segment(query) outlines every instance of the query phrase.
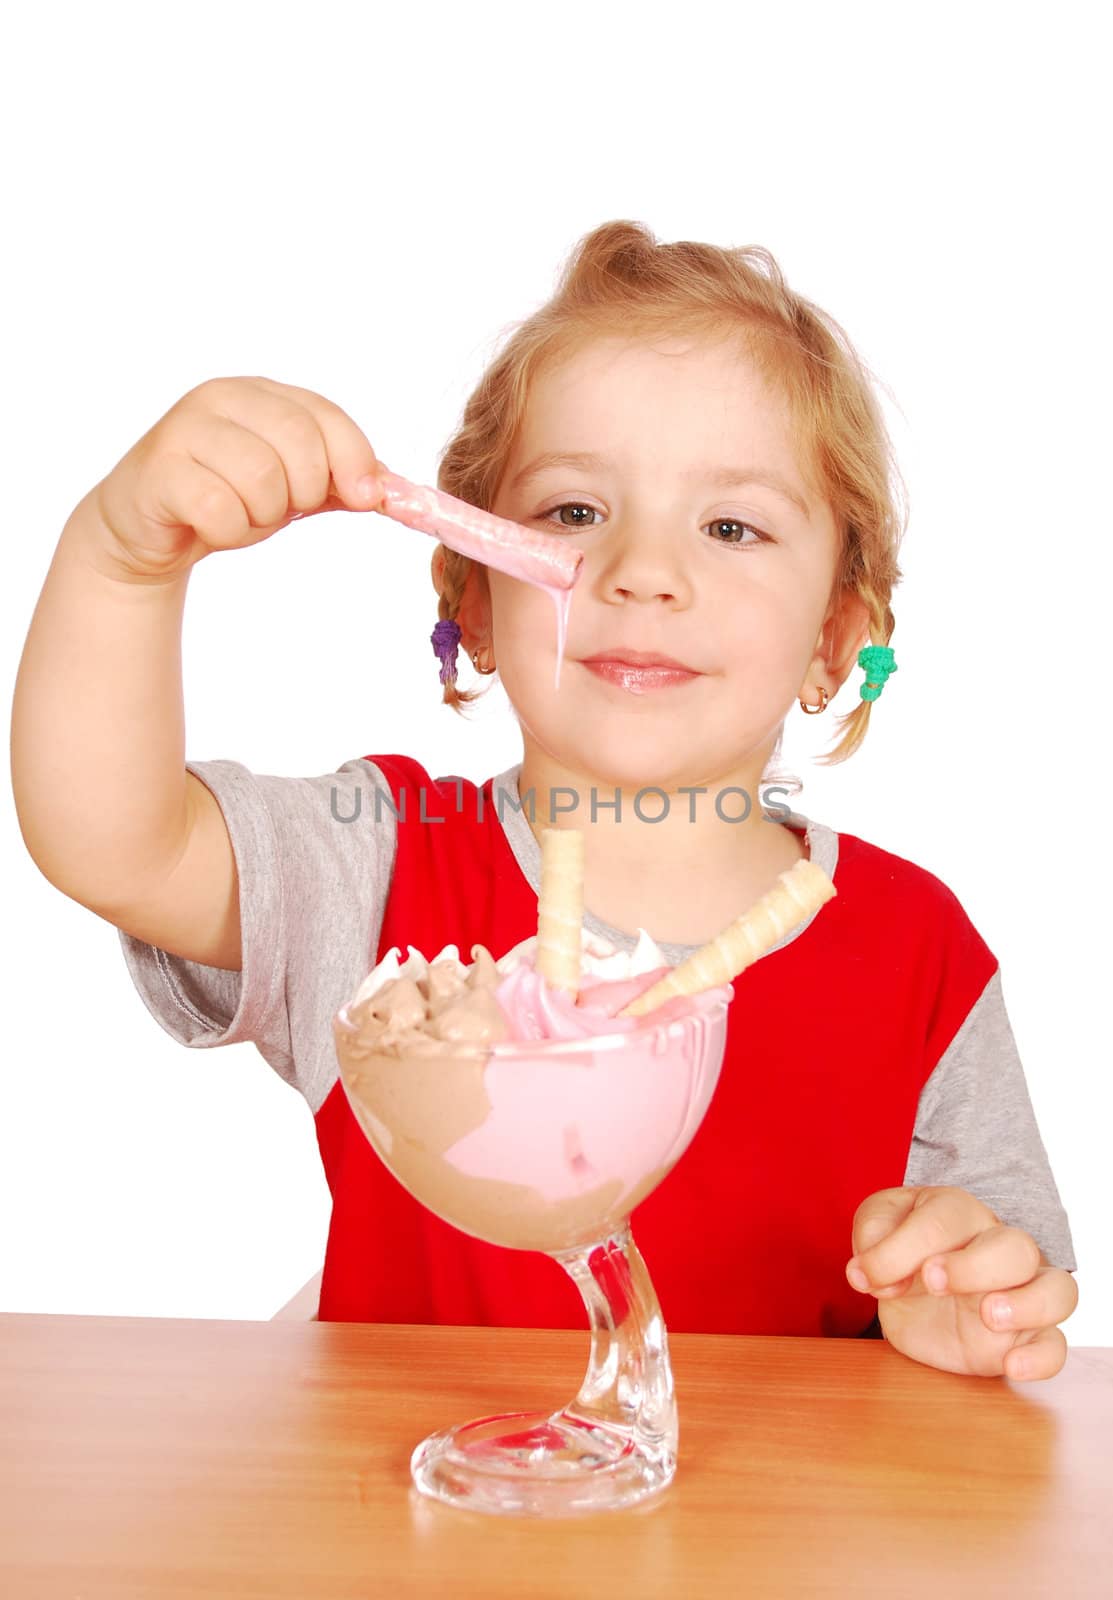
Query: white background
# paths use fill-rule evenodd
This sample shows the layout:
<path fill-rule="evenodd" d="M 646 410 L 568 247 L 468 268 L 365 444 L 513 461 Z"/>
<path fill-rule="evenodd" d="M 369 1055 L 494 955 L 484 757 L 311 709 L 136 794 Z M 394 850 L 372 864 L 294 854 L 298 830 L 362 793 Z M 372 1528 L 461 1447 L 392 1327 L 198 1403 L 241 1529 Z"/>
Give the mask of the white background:
<path fill-rule="evenodd" d="M 920 863 L 950 884 L 996 955 L 1037 1116 L 1073 1229 L 1081 1303 L 1064 1328 L 1071 1344 L 1113 1344 L 1109 1178 L 1109 619 L 1107 128 L 1094 11 L 1081 5 L 684 7 L 669 11 L 563 3 L 554 7 L 172 6 L 19 8 L 2 111 L 5 155 L 3 684 L 9 700 L 27 627 L 59 533 L 74 504 L 184 392 L 208 376 L 257 373 L 320 391 L 350 411 L 388 465 L 425 483 L 502 333 L 545 301 L 575 240 L 612 217 L 645 221 L 658 237 L 768 246 L 793 285 L 840 320 L 880 380 L 912 502 L 894 639 L 900 670 L 879 702 L 864 751 L 832 771 L 813 766 L 832 720 L 790 715 L 785 759 L 806 784 L 796 808 Z M 115 930 L 53 889 L 25 852 L 7 783 L 1 795 L 8 1033 L 0 1108 L 0 1306 L 5 1310 L 266 1319 L 322 1262 L 329 1204 L 308 1109 L 247 1044 L 187 1052 L 161 1031 L 130 986 Z M 259 546 L 206 560 L 191 578 L 183 640 L 188 755 L 286 775 L 328 773 L 355 754 L 400 751 L 479 781 L 519 758 L 516 728 L 500 687 L 470 723 L 442 708 L 428 636 L 436 617 L 426 537 L 377 517 L 336 513 L 295 523 Z M 853 673 L 834 710 L 852 709 L 861 675 Z"/>

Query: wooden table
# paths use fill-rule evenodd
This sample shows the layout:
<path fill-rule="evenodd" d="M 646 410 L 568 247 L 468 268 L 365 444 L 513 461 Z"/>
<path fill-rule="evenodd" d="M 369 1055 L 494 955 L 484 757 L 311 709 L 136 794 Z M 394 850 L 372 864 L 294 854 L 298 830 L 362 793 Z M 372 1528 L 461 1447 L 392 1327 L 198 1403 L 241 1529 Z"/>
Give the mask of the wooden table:
<path fill-rule="evenodd" d="M 462 1513 L 422 1498 L 409 1484 L 409 1452 L 428 1431 L 493 1410 L 564 1404 L 576 1392 L 587 1355 L 587 1332 L 372 1325 L 0 1315 L 0 1594 L 15 1600 L 155 1600 L 170 1597 L 510 1596 L 731 1596 L 989 1600 L 1058 1594 L 1073 1600 L 1113 1595 L 1113 1350 L 1074 1348 L 1057 1378 L 1030 1384 L 949 1375 L 908 1360 L 882 1341 L 671 1335 L 682 1434 L 678 1475 L 663 1498 L 630 1512 L 544 1522 Z"/>

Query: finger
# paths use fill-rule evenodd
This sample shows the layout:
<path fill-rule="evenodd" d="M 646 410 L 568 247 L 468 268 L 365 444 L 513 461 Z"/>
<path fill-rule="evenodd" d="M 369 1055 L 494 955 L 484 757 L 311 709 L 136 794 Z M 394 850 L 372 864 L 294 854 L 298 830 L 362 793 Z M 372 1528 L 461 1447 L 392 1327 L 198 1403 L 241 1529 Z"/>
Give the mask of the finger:
<path fill-rule="evenodd" d="M 911 1276 L 884 1289 L 871 1283 L 866 1273 L 858 1267 L 862 1255 L 892 1232 L 911 1210 L 919 1190 L 914 1185 L 877 1191 L 868 1196 L 857 1209 L 852 1224 L 852 1247 L 857 1253 L 847 1267 L 847 1278 L 859 1293 L 871 1293 L 878 1297 L 895 1297 L 912 1282 Z"/>
<path fill-rule="evenodd" d="M 894 1284 L 867 1291 L 873 1293 L 877 1299 L 892 1299 L 900 1297 L 919 1285 L 918 1274 L 912 1274 Z"/>
<path fill-rule="evenodd" d="M 1043 1330 L 1033 1338 L 1017 1343 L 1006 1353 L 1002 1365 L 1004 1375 L 1015 1381 L 1029 1381 L 1049 1378 L 1057 1374 L 1065 1364 L 1068 1347 L 1066 1337 L 1057 1326 Z"/>
<path fill-rule="evenodd" d="M 880 1190 L 869 1195 L 857 1208 L 852 1223 L 852 1250 L 859 1255 L 870 1249 L 893 1232 L 911 1210 L 920 1191 L 917 1187 L 907 1186 Z"/>
<path fill-rule="evenodd" d="M 926 1286 L 931 1293 L 972 1293 L 1018 1286 L 1029 1283 L 1041 1268 L 1040 1247 L 1028 1232 L 1015 1227 L 997 1223 L 984 1228 L 962 1249 L 946 1254 L 932 1256 L 924 1261 L 922 1269 Z M 937 1285 L 935 1279 L 936 1269 L 943 1272 L 945 1281 Z"/>
<path fill-rule="evenodd" d="M 256 529 L 270 528 L 286 519 L 288 510 L 290 490 L 286 468 L 281 457 L 267 438 L 218 412 L 205 409 L 190 422 L 189 451 L 195 463 L 224 480 L 243 505 L 247 524 Z"/>
<path fill-rule="evenodd" d="M 1072 1276 L 1063 1269 L 1043 1267 L 1029 1283 L 1010 1289 L 1004 1293 L 992 1293 L 984 1296 L 979 1309 L 982 1319 L 987 1326 L 997 1331 L 1014 1329 L 1023 1330 L 1041 1329 L 1064 1321 L 1072 1315 L 1078 1303 L 1078 1287 Z"/>
<path fill-rule="evenodd" d="M 207 546 L 213 549 L 227 549 L 251 543 L 246 509 L 240 496 L 224 478 L 186 454 L 170 454 L 163 459 L 158 476 L 157 493 L 140 498 L 140 508 L 155 521 L 173 526 L 191 526 Z"/>
<path fill-rule="evenodd" d="M 380 504 L 382 496 L 381 475 L 385 469 L 366 436 L 347 412 L 338 405 L 312 390 L 283 384 L 261 377 L 254 380 L 260 387 L 299 405 L 314 419 L 324 444 L 331 481 L 344 505 L 351 509 L 366 510 Z M 361 480 L 369 476 L 373 481 L 369 488 L 360 488 Z"/>
<path fill-rule="evenodd" d="M 965 1248 L 977 1234 L 998 1221 L 988 1207 L 964 1190 L 947 1186 L 924 1186 L 913 1191 L 913 1200 L 906 1214 L 889 1235 L 870 1248 L 864 1250 L 848 1265 L 848 1276 L 853 1283 L 852 1273 L 859 1270 L 873 1289 L 894 1284 L 918 1271 L 928 1257 Z"/>
<path fill-rule="evenodd" d="M 311 411 L 265 380 L 230 382 L 217 379 L 203 385 L 205 406 L 198 423 L 201 429 L 210 424 L 207 444 L 215 431 L 210 426 L 222 420 L 233 429 L 246 460 L 223 474 L 250 496 L 255 488 L 253 469 L 261 471 L 264 460 L 271 466 L 260 496 L 271 510 L 283 496 L 282 506 L 259 524 L 267 527 L 286 520 L 292 512 L 308 512 L 323 509 L 333 487 L 328 449 L 317 420 Z M 253 452 L 249 440 L 258 440 Z"/>

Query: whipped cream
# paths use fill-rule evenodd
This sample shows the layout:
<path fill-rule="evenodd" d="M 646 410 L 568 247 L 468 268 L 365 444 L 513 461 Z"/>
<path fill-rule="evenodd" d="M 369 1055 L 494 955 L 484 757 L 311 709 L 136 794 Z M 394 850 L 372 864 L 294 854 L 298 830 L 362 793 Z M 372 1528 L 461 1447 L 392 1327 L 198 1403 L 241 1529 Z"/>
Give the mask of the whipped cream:
<path fill-rule="evenodd" d="M 634 978 L 669 965 L 657 945 L 644 929 L 639 929 L 635 948 L 629 952 L 620 950 L 611 942 L 581 927 L 581 975 L 608 981 Z M 387 982 L 401 978 L 415 983 L 428 977 L 430 966 L 446 967 L 462 981 L 474 967 L 461 962 L 458 948 L 455 943 L 447 945 L 429 961 L 412 945 L 407 945 L 408 957 L 401 961 L 399 946 L 393 946 L 361 983 L 350 1003 L 350 1010 L 373 994 Z M 500 977 L 510 974 L 524 961 L 531 966 L 535 963 L 538 940 L 535 934 L 512 947 L 493 964 Z M 471 963 L 475 964 L 477 952 L 490 957 L 484 946 L 477 944 L 470 948 Z"/>

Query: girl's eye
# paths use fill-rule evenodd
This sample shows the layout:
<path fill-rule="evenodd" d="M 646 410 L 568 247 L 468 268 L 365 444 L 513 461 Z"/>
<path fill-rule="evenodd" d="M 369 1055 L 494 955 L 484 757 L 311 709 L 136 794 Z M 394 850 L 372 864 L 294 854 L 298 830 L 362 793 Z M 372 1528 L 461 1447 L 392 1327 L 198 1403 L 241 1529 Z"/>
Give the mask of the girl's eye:
<path fill-rule="evenodd" d="M 592 507 L 578 503 L 563 503 L 552 508 L 547 512 L 539 514 L 539 518 L 546 521 L 556 512 L 567 510 L 588 511 L 594 515 L 598 515 Z M 583 521 L 575 522 L 562 522 L 562 526 L 568 528 L 590 528 L 596 524 Z"/>
<path fill-rule="evenodd" d="M 739 519 L 729 518 L 717 518 L 707 525 L 713 529 L 728 527 L 743 530 L 748 530 L 756 537 L 752 540 L 747 541 L 729 536 L 713 535 L 714 541 L 738 548 L 749 548 L 758 543 L 767 542 L 768 536 L 754 526 Z"/>
<path fill-rule="evenodd" d="M 725 527 L 749 531 L 755 538 L 748 540 L 728 534 L 713 533 L 712 538 L 715 542 L 735 548 L 750 548 L 759 543 L 768 542 L 768 536 L 753 525 L 735 518 L 715 518 L 707 526 L 714 530 Z M 566 511 L 590 512 L 594 517 L 599 515 L 593 507 L 578 502 L 565 502 L 553 507 L 549 511 L 539 514 L 539 520 L 547 521 L 556 513 Z M 567 522 L 562 519 L 560 526 L 571 529 L 592 528 L 598 524 L 584 520 Z"/>

